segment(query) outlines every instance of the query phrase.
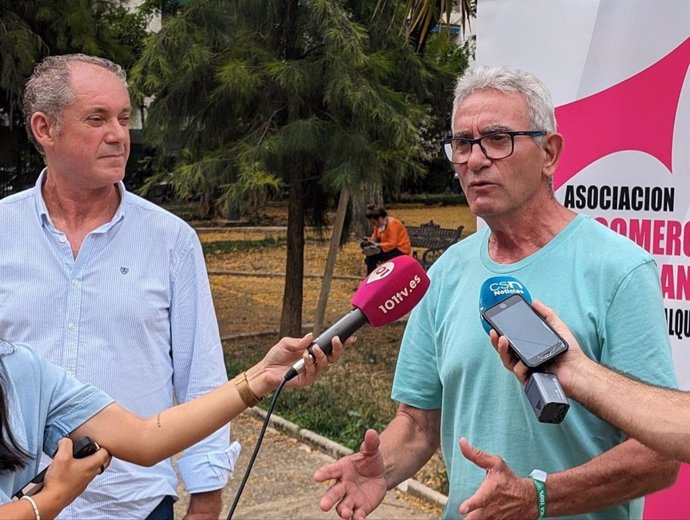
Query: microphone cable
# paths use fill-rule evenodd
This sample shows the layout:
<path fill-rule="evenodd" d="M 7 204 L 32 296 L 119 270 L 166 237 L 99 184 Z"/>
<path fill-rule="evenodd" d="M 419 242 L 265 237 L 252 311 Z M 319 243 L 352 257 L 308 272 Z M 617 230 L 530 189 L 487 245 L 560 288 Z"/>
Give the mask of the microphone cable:
<path fill-rule="evenodd" d="M 286 383 L 291 379 L 289 371 L 283 378 L 280 384 L 275 391 L 270 405 L 268 409 L 260 432 L 256 442 L 254 450 L 251 456 L 244 474 L 243 478 L 237 491 L 231 507 L 227 516 L 227 520 L 231 520 L 238 504 L 242 493 L 245 486 L 262 443 L 263 438 L 269 423 L 270 418 L 279 396 Z"/>

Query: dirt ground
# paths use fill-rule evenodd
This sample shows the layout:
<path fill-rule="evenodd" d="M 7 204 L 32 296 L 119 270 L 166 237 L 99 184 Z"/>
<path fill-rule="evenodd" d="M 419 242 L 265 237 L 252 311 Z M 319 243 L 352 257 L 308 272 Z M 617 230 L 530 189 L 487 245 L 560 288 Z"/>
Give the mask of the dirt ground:
<path fill-rule="evenodd" d="M 285 266 L 286 249 L 284 245 L 215 253 L 208 250 L 206 258 L 216 310 L 229 366 L 244 366 L 275 342 L 278 338 Z M 382 414 L 393 414 L 395 405 L 389 399 L 392 374 L 403 326 L 394 325 L 375 329 L 366 327 L 358 333 L 358 341 L 328 375 L 337 381 L 340 376 L 353 391 L 381 392 Z M 353 239 L 339 251 L 327 306 L 325 325 L 332 323 L 349 310 L 353 293 L 366 272 L 361 251 L 357 241 Z M 321 236 L 308 232 L 305 253 L 303 320 L 306 330 L 313 321 L 328 249 L 329 234 Z M 390 215 L 400 218 L 408 225 L 418 225 L 432 220 L 444 227 L 455 228 L 463 224 L 464 234 L 473 233 L 477 223 L 466 206 L 419 206 L 403 205 L 387 207 Z M 285 230 L 217 228 L 212 230 L 199 230 L 200 240 L 207 246 L 214 241 L 260 240 L 270 237 L 280 239 L 285 237 Z M 444 473 L 442 460 L 437 455 L 415 478 L 434 489 L 443 492 Z M 267 220 L 274 226 L 284 225 L 285 208 L 268 208 Z M 390 373 L 381 373 L 382 367 Z"/>
<path fill-rule="evenodd" d="M 288 518 L 300 520 L 338 520 L 335 510 L 325 513 L 320 510 L 319 503 L 329 484 L 318 484 L 313 479 L 313 474 L 316 469 L 335 460 L 331 456 L 269 426 L 260 452 L 233 516 L 237 520 L 280 520 Z M 243 413 L 232 422 L 232 435 L 243 447 L 232 478 L 223 491 L 223 508 L 220 518 L 225 520 L 234 501 L 262 422 L 251 414 Z M 431 520 L 439 518 L 442 508 L 396 489 L 388 492 L 382 504 L 368 516 L 368 520 Z M 175 518 L 183 518 L 188 508 L 188 497 L 180 484 L 178 491 L 180 499 L 175 505 Z"/>
<path fill-rule="evenodd" d="M 250 249 L 233 253 L 207 254 L 206 259 L 222 336 L 229 336 L 260 331 L 277 330 L 280 322 L 286 257 L 286 246 Z M 335 268 L 335 276 L 330 289 L 325 322 L 330 323 L 349 310 L 353 291 L 366 273 L 363 257 L 357 241 L 353 239 L 339 251 Z M 308 232 L 305 250 L 305 270 L 303 309 L 303 324 L 313 323 L 321 286 L 321 278 L 325 268 L 330 235 Z M 390 214 L 399 218 L 409 225 L 418 225 L 432 220 L 444 227 L 454 228 L 464 225 L 464 235 L 475 231 L 477 223 L 466 206 L 438 206 L 404 205 L 387 208 Z M 269 237 L 280 239 L 286 237 L 283 228 L 272 231 L 224 228 L 211 231 L 199 231 L 202 242 L 229 240 L 258 240 Z M 266 219 L 279 225 L 284 223 L 285 208 L 268 208 Z"/>

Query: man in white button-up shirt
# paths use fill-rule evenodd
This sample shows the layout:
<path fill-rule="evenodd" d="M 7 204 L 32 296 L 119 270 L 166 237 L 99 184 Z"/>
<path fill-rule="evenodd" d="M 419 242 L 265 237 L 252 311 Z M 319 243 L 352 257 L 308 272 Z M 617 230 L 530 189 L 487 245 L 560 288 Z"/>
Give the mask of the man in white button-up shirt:
<path fill-rule="evenodd" d="M 26 87 L 24 106 L 28 133 L 45 158 L 46 166 L 34 187 L 0 201 L 0 330 L 4 338 L 34 344 L 44 355 L 83 382 L 96 385 L 137 415 L 150 416 L 174 404 L 202 395 L 227 381 L 217 323 L 201 246 L 193 229 L 174 215 L 126 191 L 122 181 L 130 149 L 129 125 L 131 107 L 123 70 L 110 61 L 83 55 L 47 57 L 35 70 Z M 64 511 L 61 518 L 120 519 L 171 518 L 177 480 L 170 459 L 147 469 L 114 459 L 110 468 L 89 487 L 85 494 Z M 177 464 L 191 498 L 187 520 L 218 520 L 221 508 L 221 493 L 239 453 L 239 445 L 230 443 L 228 426 L 185 452 Z"/>

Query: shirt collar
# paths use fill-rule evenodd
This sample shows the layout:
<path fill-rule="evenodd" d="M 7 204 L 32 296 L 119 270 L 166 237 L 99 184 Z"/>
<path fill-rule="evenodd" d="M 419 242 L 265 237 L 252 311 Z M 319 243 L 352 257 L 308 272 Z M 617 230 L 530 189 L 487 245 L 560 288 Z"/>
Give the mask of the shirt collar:
<path fill-rule="evenodd" d="M 47 209 L 42 193 L 42 189 L 47 173 L 47 168 L 44 168 L 38 178 L 35 185 L 35 199 L 37 212 L 41 221 L 44 225 L 49 223 L 51 227 L 54 227 Z M 123 181 L 118 181 L 116 185 L 120 195 L 120 203 L 113 217 L 109 223 L 105 225 L 104 230 L 108 229 L 123 218 L 125 214 L 125 204 L 126 190 Z"/>

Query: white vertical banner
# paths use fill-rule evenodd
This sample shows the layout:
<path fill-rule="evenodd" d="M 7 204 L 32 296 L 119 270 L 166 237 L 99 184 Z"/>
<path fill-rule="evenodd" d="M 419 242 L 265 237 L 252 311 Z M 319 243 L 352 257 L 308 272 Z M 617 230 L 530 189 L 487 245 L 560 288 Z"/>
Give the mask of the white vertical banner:
<path fill-rule="evenodd" d="M 606 226 L 630 238 L 653 255 L 658 264 L 675 367 L 680 387 L 690 391 L 690 0 L 479 0 L 477 18 L 477 61 L 479 65 L 501 65 L 528 70 L 543 80 L 552 93 L 559 129 L 566 143 L 554 182 L 557 199 L 572 210 L 590 214 Z M 686 497 L 690 481 L 690 466 L 684 466 L 675 488 L 648 497 L 644 519 L 690 519 L 690 502 Z"/>

